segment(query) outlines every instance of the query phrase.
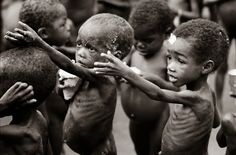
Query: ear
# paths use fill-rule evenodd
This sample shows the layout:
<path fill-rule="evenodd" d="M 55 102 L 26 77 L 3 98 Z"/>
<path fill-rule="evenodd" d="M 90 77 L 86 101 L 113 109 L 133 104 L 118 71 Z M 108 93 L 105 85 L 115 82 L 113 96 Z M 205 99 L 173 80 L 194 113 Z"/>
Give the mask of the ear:
<path fill-rule="evenodd" d="M 47 39 L 48 37 L 48 33 L 45 27 L 40 27 L 42 28 L 39 28 L 37 32 L 39 36 L 43 39 Z"/>
<path fill-rule="evenodd" d="M 117 52 L 116 50 L 113 54 L 114 56 L 120 59 L 123 57 L 121 56 L 123 56 L 121 51 L 119 49 Z"/>
<path fill-rule="evenodd" d="M 214 64 L 215 66 L 214 62 L 215 61 L 209 60 L 207 61 L 203 64 L 202 70 L 202 74 L 210 74 L 208 73 L 212 72 L 213 68 L 214 70 Z"/>

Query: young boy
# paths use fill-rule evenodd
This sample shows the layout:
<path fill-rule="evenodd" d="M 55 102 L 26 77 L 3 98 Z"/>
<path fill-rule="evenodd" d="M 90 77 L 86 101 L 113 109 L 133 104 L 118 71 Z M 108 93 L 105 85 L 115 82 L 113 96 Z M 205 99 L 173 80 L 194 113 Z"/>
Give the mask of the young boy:
<path fill-rule="evenodd" d="M 6 38 L 10 40 L 22 40 L 35 43 L 42 48 L 46 49 L 49 56 L 60 68 L 81 78 L 79 82 L 79 88 L 75 92 L 68 109 L 64 124 L 64 139 L 71 149 L 82 155 L 90 155 L 94 154 L 99 155 L 116 155 L 116 150 L 114 140 L 112 133 L 112 121 L 114 116 L 116 101 L 116 89 L 115 80 L 113 77 L 103 76 L 97 76 L 90 71 L 93 67 L 94 61 L 102 61 L 105 59 L 101 59 L 100 54 L 109 50 L 120 59 L 124 58 L 130 51 L 133 43 L 133 30 L 126 20 L 118 16 L 110 14 L 98 14 L 90 18 L 83 24 L 79 30 L 77 40 L 76 63 L 70 62 L 72 61 L 43 41 L 30 27 L 25 24 L 21 23 L 23 30 L 19 29 L 16 29 L 16 33 L 8 32 Z"/>
<path fill-rule="evenodd" d="M 171 83 L 167 81 L 166 64 L 166 49 L 163 45 L 164 40 L 169 36 L 169 34 L 173 27 L 172 22 L 173 21 L 171 12 L 166 2 L 162 0 L 146 0 L 140 2 L 132 11 L 129 21 L 134 30 L 135 36 L 135 49 L 126 59 L 127 63 L 129 66 L 138 68 L 142 73 L 140 74 L 153 74 L 152 76 L 158 75 L 164 82 L 163 88 L 168 89 L 174 89 Z M 165 125 L 169 116 L 169 108 L 168 104 L 164 104 L 159 101 L 153 100 L 134 86 L 128 83 L 121 83 L 120 87 L 121 89 L 121 102 L 126 115 L 130 118 L 130 122 L 129 126 L 131 138 L 134 144 L 137 155 L 150 155 L 157 154 L 161 148 L 161 136 Z"/>
<path fill-rule="evenodd" d="M 32 27 L 38 34 L 41 38 L 51 45 L 58 46 L 62 46 L 68 41 L 70 34 L 67 23 L 67 13 L 65 7 L 60 3 L 56 0 L 27 0 L 23 2 L 22 7 L 20 11 L 19 19 Z M 40 110 L 46 118 L 48 122 L 50 143 L 51 145 L 53 154 L 58 155 L 61 153 L 62 147 L 62 129 L 63 123 L 67 110 L 67 106 L 64 102 L 62 98 L 53 91 L 51 95 L 47 99 L 44 104 L 40 107 Z"/>
<path fill-rule="evenodd" d="M 0 127 L 0 153 L 12 155 L 25 154 L 33 155 L 38 154 L 42 155 L 47 153 L 47 145 L 48 139 L 47 124 L 45 118 L 36 109 L 50 93 L 55 86 L 56 76 L 55 78 L 56 69 L 49 58 L 41 49 L 32 47 L 23 47 L 19 48 L 15 48 L 4 52 L 0 54 L 0 80 L 1 78 L 0 93 L 1 98 L 0 101 L 1 105 L 0 112 L 1 117 L 12 115 L 12 120 L 10 124 Z M 29 83 L 32 86 L 19 82 L 13 85 L 17 81 L 23 81 Z M 36 100 L 25 101 L 32 98 L 33 95 Z M 34 86 L 34 92 L 31 87 Z"/>
<path fill-rule="evenodd" d="M 164 89 L 142 78 L 136 74 L 120 61 L 111 54 L 101 54 L 110 61 L 107 63 L 95 62 L 95 70 L 97 74 L 117 75 L 123 77 L 132 84 L 137 86 L 141 90 L 153 99 L 167 102 L 175 104 L 172 112 L 163 132 L 162 139 L 162 155 L 204 155 L 208 154 L 207 151 L 208 143 L 212 127 L 215 127 L 219 125 L 219 121 L 217 115 L 217 111 L 215 107 L 215 101 L 214 94 L 207 83 L 207 79 L 209 74 L 217 69 L 220 64 L 226 57 L 226 53 L 228 49 L 228 38 L 222 27 L 215 23 L 207 20 L 197 19 L 185 23 L 177 27 L 168 45 L 167 58 L 167 72 L 169 80 L 177 87 L 186 86 L 186 90 L 182 90 L 178 92 Z"/>

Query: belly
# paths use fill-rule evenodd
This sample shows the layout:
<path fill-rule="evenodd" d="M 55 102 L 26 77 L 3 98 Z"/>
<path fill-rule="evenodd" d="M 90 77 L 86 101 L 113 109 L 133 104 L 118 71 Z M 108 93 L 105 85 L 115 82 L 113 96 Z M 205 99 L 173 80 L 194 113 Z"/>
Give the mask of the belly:
<path fill-rule="evenodd" d="M 168 116 L 169 114 L 169 107 L 167 103 L 165 103 L 150 99 L 148 96 L 139 90 L 138 89 L 126 84 L 122 84 L 121 89 L 122 89 L 121 94 L 121 100 L 123 108 L 127 116 L 131 119 L 135 121 L 142 122 L 149 122 L 158 120 L 161 116 L 166 115 Z"/>
<path fill-rule="evenodd" d="M 105 139 L 110 133 L 112 128 L 112 123 L 114 115 L 116 102 L 116 92 L 115 94 L 112 94 L 111 97 L 104 101 L 102 98 L 92 93 L 92 96 L 88 96 L 88 92 L 86 95 L 82 94 L 82 93 L 75 97 L 75 100 L 70 105 L 65 119 L 63 128 L 64 138 L 65 142 L 75 151 L 80 152 L 84 150 L 91 150 L 99 144 L 101 140 Z"/>

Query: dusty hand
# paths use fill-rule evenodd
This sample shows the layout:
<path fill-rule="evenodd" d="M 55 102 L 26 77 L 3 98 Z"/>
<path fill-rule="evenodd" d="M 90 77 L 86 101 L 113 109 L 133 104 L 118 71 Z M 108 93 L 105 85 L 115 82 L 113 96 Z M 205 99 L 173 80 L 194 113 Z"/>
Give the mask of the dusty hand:
<path fill-rule="evenodd" d="M 16 103 L 20 103 L 24 102 L 26 104 L 30 104 L 36 102 L 36 101 L 37 100 L 32 98 L 34 94 L 33 89 L 33 87 L 25 83 L 20 82 L 16 82 L 13 86 L 10 87 L 0 99 L 0 104 L 4 105 L 2 106 L 7 106 L 7 105 Z"/>
<path fill-rule="evenodd" d="M 30 27 L 26 24 L 22 22 L 18 21 L 20 22 L 18 22 L 21 27 L 21 29 L 19 28 L 15 28 L 14 31 L 16 32 L 13 32 L 7 31 L 4 37 L 9 41 L 14 43 L 18 43 L 24 41 L 22 42 L 30 43 L 34 44 L 39 42 L 41 39 L 35 31 Z"/>
<path fill-rule="evenodd" d="M 106 58 L 109 61 L 107 62 L 95 62 L 94 65 L 94 70 L 96 74 L 107 75 L 124 76 L 122 75 L 126 74 L 126 71 L 129 70 L 129 67 L 125 64 L 119 59 L 113 55 L 112 55 L 110 51 L 108 51 L 107 54 L 103 53 L 102 52 L 101 56 Z"/>

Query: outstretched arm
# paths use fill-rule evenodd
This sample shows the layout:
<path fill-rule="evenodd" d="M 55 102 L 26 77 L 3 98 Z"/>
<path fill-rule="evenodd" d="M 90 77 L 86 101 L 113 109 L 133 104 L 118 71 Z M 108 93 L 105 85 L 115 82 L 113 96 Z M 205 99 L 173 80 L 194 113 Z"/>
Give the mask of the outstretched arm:
<path fill-rule="evenodd" d="M 195 101 L 199 100 L 198 96 L 194 95 L 191 91 L 182 91 L 178 92 L 165 89 L 161 89 L 158 85 L 156 85 L 149 81 L 141 77 L 130 69 L 127 65 L 126 65 L 120 60 L 114 56 L 109 52 L 108 54 L 102 53 L 101 56 L 105 57 L 109 61 L 108 63 L 96 62 L 95 62 L 94 66 L 95 66 L 94 70 L 96 74 L 111 75 L 116 76 L 120 76 L 124 78 L 132 84 L 134 85 L 149 96 L 151 98 L 155 100 L 165 101 L 171 103 L 176 103 L 189 105 L 195 103 Z"/>
<path fill-rule="evenodd" d="M 179 91 L 179 88 L 174 86 L 173 84 L 161 78 L 157 75 L 149 73 L 144 72 L 143 74 L 142 72 L 142 77 L 147 80 L 155 84 L 156 86 L 157 84 L 160 88 L 165 89 L 177 91 Z"/>
<path fill-rule="evenodd" d="M 26 24 L 21 22 L 19 22 L 19 23 L 22 28 L 23 29 L 16 28 L 14 33 L 8 31 L 5 36 L 6 39 L 12 42 L 18 42 L 23 40 L 24 41 L 33 44 L 35 44 L 44 49 L 46 49 L 45 50 L 53 62 L 60 68 L 68 72 L 81 77 L 82 78 L 86 78 L 89 80 L 94 80 L 94 79 L 89 70 L 85 68 L 75 64 L 67 57 L 63 54 L 49 45 L 43 40 L 38 35 L 33 29 Z"/>
<path fill-rule="evenodd" d="M 13 86 L 10 87 L 0 99 L 0 112 L 6 109 L 12 105 L 15 104 L 24 102 L 24 104 L 31 104 L 35 102 L 36 102 L 36 100 L 31 98 L 34 96 L 33 87 L 25 83 L 20 82 L 16 82 Z"/>

